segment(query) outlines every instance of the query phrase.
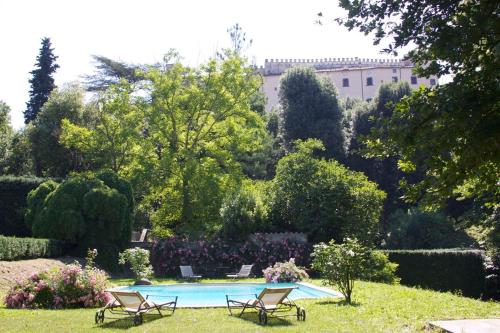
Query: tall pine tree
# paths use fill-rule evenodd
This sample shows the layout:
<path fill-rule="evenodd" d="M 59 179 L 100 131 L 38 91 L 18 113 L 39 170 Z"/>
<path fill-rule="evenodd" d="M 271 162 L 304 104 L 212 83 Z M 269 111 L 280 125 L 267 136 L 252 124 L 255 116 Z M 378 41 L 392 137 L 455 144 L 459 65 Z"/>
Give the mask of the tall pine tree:
<path fill-rule="evenodd" d="M 55 62 L 57 58 L 53 53 L 51 46 L 50 38 L 46 37 L 42 39 L 42 46 L 35 65 L 35 69 L 31 71 L 32 77 L 29 81 L 31 85 L 30 95 L 30 99 L 27 103 L 27 108 L 24 113 L 25 123 L 27 124 L 36 119 L 38 113 L 43 105 L 47 100 L 52 90 L 56 87 L 52 76 L 59 66 Z"/>

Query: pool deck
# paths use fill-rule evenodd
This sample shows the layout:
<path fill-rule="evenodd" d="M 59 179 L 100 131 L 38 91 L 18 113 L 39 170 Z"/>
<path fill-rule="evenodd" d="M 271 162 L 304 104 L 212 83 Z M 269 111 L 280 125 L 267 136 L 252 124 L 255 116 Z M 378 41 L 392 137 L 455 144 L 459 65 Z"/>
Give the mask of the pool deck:
<path fill-rule="evenodd" d="M 450 320 L 434 321 L 430 322 L 430 326 L 436 328 L 440 328 L 446 332 L 453 333 L 500 333 L 500 319 L 469 319 L 467 320 Z"/>

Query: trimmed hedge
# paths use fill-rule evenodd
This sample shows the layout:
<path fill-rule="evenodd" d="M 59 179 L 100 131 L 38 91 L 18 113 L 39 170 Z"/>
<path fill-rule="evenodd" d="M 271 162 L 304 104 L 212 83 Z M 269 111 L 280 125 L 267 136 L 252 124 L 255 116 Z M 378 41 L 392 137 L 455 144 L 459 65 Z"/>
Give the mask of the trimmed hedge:
<path fill-rule="evenodd" d="M 481 297 L 485 291 L 485 283 L 484 252 L 479 250 L 441 249 L 434 250 L 389 250 L 383 251 L 389 255 L 389 260 L 399 265 L 396 273 L 401 279 L 401 284 L 412 286 L 417 286 L 439 291 L 459 291 L 465 296 L 477 298 Z"/>
<path fill-rule="evenodd" d="M 5 237 L 0 235 L 0 260 L 14 260 L 47 257 L 54 257 L 61 256 L 64 251 L 64 242 L 51 239 L 27 238 Z"/>
<path fill-rule="evenodd" d="M 31 231 L 24 222 L 24 215 L 27 204 L 27 196 L 29 192 L 37 187 L 47 179 L 34 177 L 0 176 L 0 235 L 24 237 L 31 236 Z"/>

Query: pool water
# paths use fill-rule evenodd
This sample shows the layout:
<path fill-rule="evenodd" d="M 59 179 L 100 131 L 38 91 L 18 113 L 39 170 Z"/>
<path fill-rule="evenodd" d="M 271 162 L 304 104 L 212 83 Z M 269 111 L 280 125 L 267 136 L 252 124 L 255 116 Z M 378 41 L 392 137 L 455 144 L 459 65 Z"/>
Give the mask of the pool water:
<path fill-rule="evenodd" d="M 139 291 L 145 298 L 148 294 L 150 299 L 156 302 L 165 302 L 171 299 L 162 296 L 178 296 L 177 307 L 213 307 L 226 306 L 226 295 L 231 295 L 230 299 L 241 300 L 246 300 L 257 297 L 264 288 L 296 287 L 291 293 L 289 298 L 293 300 L 308 298 L 335 297 L 339 297 L 340 294 L 332 290 L 302 283 L 202 283 L 185 283 L 181 284 L 144 286 L 131 286 L 116 288 L 122 291 Z"/>

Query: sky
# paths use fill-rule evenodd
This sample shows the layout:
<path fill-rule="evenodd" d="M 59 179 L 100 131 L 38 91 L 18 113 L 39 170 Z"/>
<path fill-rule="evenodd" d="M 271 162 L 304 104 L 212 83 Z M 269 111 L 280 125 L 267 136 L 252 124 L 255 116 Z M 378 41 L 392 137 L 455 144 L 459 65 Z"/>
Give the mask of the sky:
<path fill-rule="evenodd" d="M 99 55 L 132 63 L 154 63 L 160 61 L 165 53 L 172 48 L 178 51 L 187 65 L 196 66 L 213 56 L 218 49 L 229 46 L 230 40 L 227 30 L 237 22 L 253 43 L 246 55 L 259 66 L 267 59 L 359 57 L 364 58 L 389 58 L 380 52 L 381 46 L 372 46 L 372 38 L 355 31 L 350 32 L 333 22 L 333 18 L 345 14 L 337 6 L 337 0 L 242 1 L 227 1 L 221 0 L 203 1 L 185 0 L 179 1 L 143 0 L 139 1 L 121 0 L 0 0 L 0 98 L 11 107 L 11 123 L 17 130 L 24 125 L 23 112 L 29 97 L 29 72 L 33 70 L 43 37 L 50 37 L 60 67 L 55 74 L 56 85 L 61 86 L 65 83 L 80 80 L 82 75 L 93 73 L 94 67 L 91 55 Z M 325 24 L 319 25 L 315 23 L 319 11 L 325 16 Z"/>

